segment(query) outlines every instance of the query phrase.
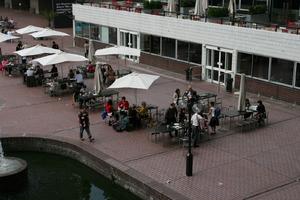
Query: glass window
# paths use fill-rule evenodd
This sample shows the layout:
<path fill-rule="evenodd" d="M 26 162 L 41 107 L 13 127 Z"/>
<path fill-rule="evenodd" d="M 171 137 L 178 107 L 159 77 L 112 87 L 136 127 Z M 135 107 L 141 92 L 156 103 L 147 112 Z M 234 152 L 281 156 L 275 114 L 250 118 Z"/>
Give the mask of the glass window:
<path fill-rule="evenodd" d="M 201 44 L 191 43 L 190 42 L 189 55 L 189 61 L 195 63 L 201 64 L 202 56 L 202 46 Z"/>
<path fill-rule="evenodd" d="M 272 63 L 271 70 L 271 80 L 274 81 L 290 85 L 292 85 L 293 75 L 294 62 L 291 61 L 274 58 L 272 58 L 272 60 L 271 65 Z"/>
<path fill-rule="evenodd" d="M 253 55 L 253 65 L 252 76 L 255 77 L 264 79 L 268 80 L 269 64 L 269 57 L 265 57 L 261 56 Z"/>
<path fill-rule="evenodd" d="M 211 62 L 212 64 L 211 60 L 212 50 L 210 49 L 206 49 L 206 64 L 207 66 L 211 66 Z"/>
<path fill-rule="evenodd" d="M 237 66 L 237 72 L 239 73 L 243 73 L 247 75 L 251 75 L 252 61 L 252 55 L 250 54 L 242 53 L 238 53 Z"/>
<path fill-rule="evenodd" d="M 141 51 L 150 52 L 150 42 L 151 36 L 146 34 L 140 34 L 140 43 L 141 43 L 140 45 Z"/>
<path fill-rule="evenodd" d="M 181 60 L 188 61 L 189 59 L 188 55 L 189 53 L 189 44 L 188 42 L 180 41 L 178 39 L 177 44 L 177 58 Z"/>
<path fill-rule="evenodd" d="M 213 52 L 213 59 L 214 63 L 213 61 L 213 67 L 219 68 L 219 64 L 218 66 L 219 60 L 219 51 L 215 50 L 213 50 L 214 54 Z"/>
<path fill-rule="evenodd" d="M 75 21 L 75 35 L 78 36 L 82 36 L 82 22 Z"/>
<path fill-rule="evenodd" d="M 150 52 L 155 54 L 159 54 L 160 56 L 160 37 L 154 36 L 151 35 L 150 46 Z"/>
<path fill-rule="evenodd" d="M 88 23 L 80 22 L 76 21 L 75 24 L 75 32 L 76 36 L 85 37 L 85 38 L 89 38 L 89 25 Z"/>
<path fill-rule="evenodd" d="M 99 25 L 91 24 L 90 23 L 91 38 L 91 39 L 95 40 L 99 40 L 99 41 L 101 40 L 100 33 L 100 27 Z"/>
<path fill-rule="evenodd" d="M 162 41 L 162 55 L 165 56 L 175 58 L 175 39 L 168 38 L 164 38 L 163 36 Z"/>
<path fill-rule="evenodd" d="M 89 24 L 87 23 L 82 23 L 82 37 L 89 38 Z"/>
<path fill-rule="evenodd" d="M 241 2 L 241 8 L 244 9 L 248 9 L 252 6 L 254 2 L 253 1 L 255 0 L 240 0 Z"/>
<path fill-rule="evenodd" d="M 109 43 L 112 44 L 117 44 L 117 28 L 109 27 Z"/>
<path fill-rule="evenodd" d="M 109 42 L 109 32 L 108 27 L 102 26 L 101 27 L 101 34 L 100 32 L 101 36 L 101 42 L 106 43 L 108 44 Z"/>
<path fill-rule="evenodd" d="M 223 6 L 223 0 L 209 0 L 209 5 L 214 6 Z"/>
<path fill-rule="evenodd" d="M 300 87 L 300 65 L 298 62 L 297 66 L 296 75 L 296 81 L 295 85 L 296 87 Z"/>

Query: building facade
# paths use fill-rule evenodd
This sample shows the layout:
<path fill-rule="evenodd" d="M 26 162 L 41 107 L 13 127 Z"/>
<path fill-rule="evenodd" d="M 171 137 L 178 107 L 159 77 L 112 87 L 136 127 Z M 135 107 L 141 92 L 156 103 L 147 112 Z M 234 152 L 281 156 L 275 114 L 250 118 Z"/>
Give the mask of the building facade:
<path fill-rule="evenodd" d="M 191 66 L 198 66 L 201 79 L 210 82 L 225 85 L 227 79 L 232 78 L 234 87 L 238 87 L 240 74 L 244 72 L 247 76 L 247 91 L 295 103 L 300 104 L 300 35 L 277 32 L 260 29 L 256 29 L 210 23 L 170 17 L 152 15 L 98 7 L 94 6 L 86 5 L 73 4 L 73 10 L 74 20 L 73 25 L 75 45 L 82 46 L 86 39 L 91 39 L 95 40 L 96 48 L 102 48 L 111 45 L 117 45 L 128 46 L 134 48 L 141 49 L 142 53 L 140 59 L 134 58 L 138 62 L 143 63 L 181 73 L 185 73 L 186 69 Z"/>

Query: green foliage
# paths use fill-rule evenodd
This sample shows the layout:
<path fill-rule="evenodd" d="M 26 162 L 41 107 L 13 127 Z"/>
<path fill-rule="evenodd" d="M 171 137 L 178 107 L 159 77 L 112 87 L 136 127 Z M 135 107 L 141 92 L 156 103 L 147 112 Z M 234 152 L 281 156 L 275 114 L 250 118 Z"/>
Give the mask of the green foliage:
<path fill-rule="evenodd" d="M 144 0 L 143 5 L 144 5 L 144 9 L 161 9 L 162 7 L 162 5 L 160 1 L 155 1 L 151 0 L 149 3 L 149 0 Z"/>
<path fill-rule="evenodd" d="M 48 23 L 48 26 L 51 27 L 51 22 L 53 21 L 57 14 L 52 10 L 45 10 L 41 12 L 42 16 L 43 16 L 47 19 Z"/>
<path fill-rule="evenodd" d="M 252 15 L 257 14 L 262 14 L 266 13 L 267 8 L 266 7 L 265 5 L 253 5 L 255 6 L 251 6 L 249 9 L 249 13 Z"/>
<path fill-rule="evenodd" d="M 225 17 L 229 16 L 229 13 L 228 8 L 222 7 L 223 8 L 219 7 L 209 7 L 208 10 L 208 16 L 211 17 Z"/>
<path fill-rule="evenodd" d="M 181 5 L 179 6 L 184 7 L 195 7 L 195 0 L 181 0 Z"/>

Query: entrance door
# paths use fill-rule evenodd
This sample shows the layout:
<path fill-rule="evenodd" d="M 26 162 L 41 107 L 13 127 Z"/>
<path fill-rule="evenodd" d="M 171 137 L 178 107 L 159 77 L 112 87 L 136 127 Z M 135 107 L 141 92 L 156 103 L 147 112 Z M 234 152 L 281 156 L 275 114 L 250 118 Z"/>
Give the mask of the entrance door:
<path fill-rule="evenodd" d="M 123 46 L 138 49 L 138 34 L 136 32 L 132 32 L 124 30 L 120 30 L 120 46 Z M 126 56 L 126 59 L 129 59 L 133 61 L 138 61 L 138 57 L 134 56 Z"/>
<path fill-rule="evenodd" d="M 207 47 L 206 50 L 206 71 L 205 69 L 207 80 L 213 82 L 213 83 L 217 83 L 224 86 L 227 78 L 232 78 L 233 71 L 232 70 L 232 52 L 229 50 L 218 48 L 213 48 Z"/>

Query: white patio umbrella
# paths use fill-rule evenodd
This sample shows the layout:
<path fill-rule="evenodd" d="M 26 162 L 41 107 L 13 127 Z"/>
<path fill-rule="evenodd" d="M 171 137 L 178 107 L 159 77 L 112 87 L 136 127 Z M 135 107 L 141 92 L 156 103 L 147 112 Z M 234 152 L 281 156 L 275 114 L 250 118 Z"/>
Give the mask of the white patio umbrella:
<path fill-rule="evenodd" d="M 33 56 L 43 54 L 52 54 L 59 53 L 62 51 L 55 49 L 51 48 L 42 46 L 41 45 L 38 45 L 28 48 L 13 52 L 17 54 L 18 54 L 18 55 L 23 57 L 24 56 Z"/>
<path fill-rule="evenodd" d="M 25 34 L 41 31 L 45 29 L 43 28 L 31 25 L 25 27 L 24 28 L 18 29 L 16 31 L 17 33 L 21 34 Z"/>
<path fill-rule="evenodd" d="M 69 36 L 69 34 L 62 32 L 53 30 L 49 28 L 46 28 L 42 30 L 34 33 L 29 34 L 35 38 L 47 37 L 58 36 Z"/>
<path fill-rule="evenodd" d="M 143 74 L 134 72 L 132 73 L 127 75 L 120 78 L 116 79 L 114 83 L 107 88 L 111 89 L 128 88 L 136 89 L 135 90 L 135 100 L 137 104 L 137 89 L 142 89 L 147 90 L 153 83 L 153 82 L 159 78 L 159 76 L 147 74 Z"/>
<path fill-rule="evenodd" d="M 9 40 L 17 39 L 20 37 L 5 34 L 1 33 L 0 34 L 0 42 L 3 42 Z"/>
<path fill-rule="evenodd" d="M 94 89 L 96 93 L 97 94 L 101 92 L 104 88 L 103 79 L 101 70 L 99 61 L 97 64 L 96 62 L 96 67 L 94 77 Z"/>
<path fill-rule="evenodd" d="M 206 10 L 208 7 L 208 0 L 196 0 L 195 6 L 194 15 L 200 15 L 202 16 L 206 14 Z"/>
<path fill-rule="evenodd" d="M 228 9 L 230 14 L 233 15 L 236 13 L 236 0 L 231 0 L 229 1 L 229 5 Z"/>
<path fill-rule="evenodd" d="M 246 97 L 245 84 L 245 74 L 241 74 L 240 85 L 239 97 L 238 102 L 238 111 L 245 111 L 245 101 Z"/>
<path fill-rule="evenodd" d="M 92 62 L 94 59 L 95 50 L 94 47 L 93 40 L 89 40 L 89 47 L 88 56 L 88 60 Z"/>
<path fill-rule="evenodd" d="M 167 11 L 170 12 L 176 12 L 176 7 L 175 0 L 168 0 Z"/>
<path fill-rule="evenodd" d="M 112 55 L 122 55 L 135 56 L 139 57 L 140 55 L 140 49 L 131 48 L 129 47 L 119 46 L 116 46 L 107 48 L 102 49 L 98 49 L 95 53 L 95 56 L 99 56 Z"/>
<path fill-rule="evenodd" d="M 71 62 L 83 62 L 89 60 L 83 56 L 80 55 L 63 52 L 59 52 L 61 53 L 55 53 L 57 54 L 50 55 L 40 58 L 35 59 L 30 62 L 35 63 L 39 63 L 43 66 L 51 65 L 56 64 Z M 62 74 L 63 76 L 63 72 L 61 67 Z"/>

